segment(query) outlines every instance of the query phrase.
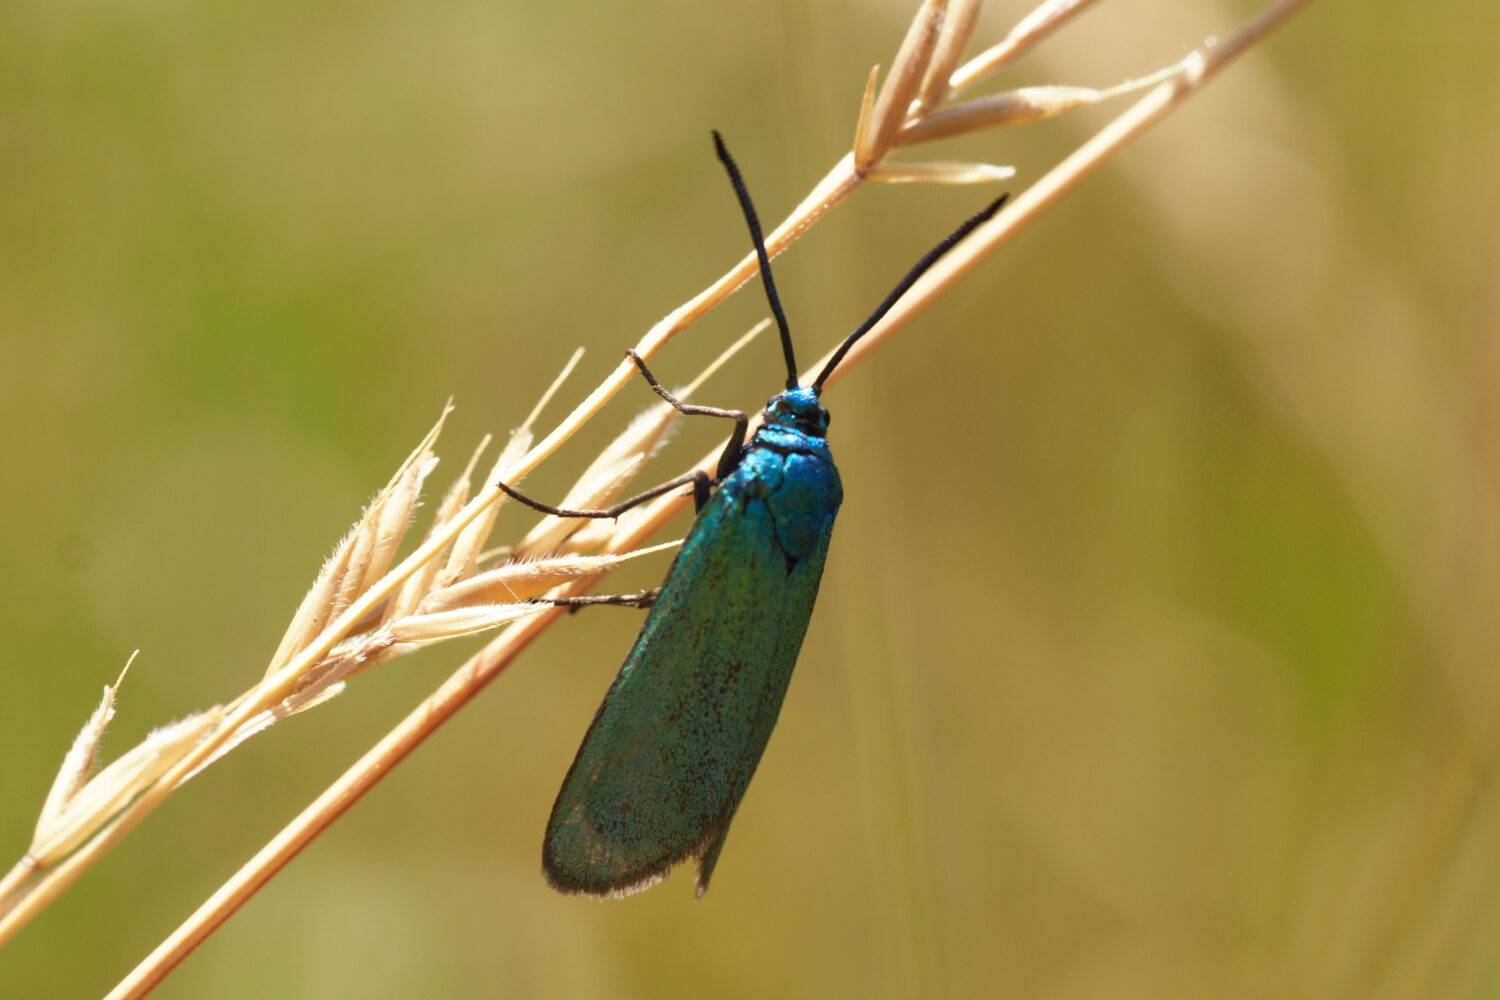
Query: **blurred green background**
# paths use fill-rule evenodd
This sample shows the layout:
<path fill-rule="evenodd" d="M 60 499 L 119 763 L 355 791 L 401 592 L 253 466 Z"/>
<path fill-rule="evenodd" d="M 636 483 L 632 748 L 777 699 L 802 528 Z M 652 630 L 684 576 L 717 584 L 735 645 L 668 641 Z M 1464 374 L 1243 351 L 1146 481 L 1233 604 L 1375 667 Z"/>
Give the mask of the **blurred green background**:
<path fill-rule="evenodd" d="M 539 837 L 556 788 L 640 617 L 608 608 L 567 620 L 356 807 L 170 978 L 160 997 L 1470 997 L 1500 995 L 1500 670 L 1500 454 L 1497 449 L 1500 15 L 1493 4 L 1321 0 L 999 254 L 827 396 L 848 496 L 798 677 L 706 900 L 694 903 L 687 870 L 646 894 L 608 905 L 555 896 L 538 874 Z M 23 2 L 0 5 L 0 424 L 7 438 L 0 621 L 0 848 L 19 856 L 60 756 L 131 649 L 141 648 L 105 750 L 118 754 L 155 726 L 236 694 L 257 678 L 320 560 L 452 396 L 458 403 L 441 447 L 449 474 L 483 433 L 514 427 L 576 344 L 590 351 L 561 402 L 579 399 L 651 323 L 738 259 L 745 239 L 706 135 L 724 129 L 768 218 L 780 219 L 847 146 L 864 74 L 895 51 L 914 2 L 539 4 Z M 186 788 L 0 955 L 0 996 L 99 996 L 474 647 L 445 644 L 363 676 L 345 696 L 248 744 Z M 779 273 L 804 358 L 828 349 L 926 247 L 991 191 L 867 186 L 783 258 Z M 1004 76 L 1003 82 L 1106 85 L 1169 61 L 1255 9 L 1254 2 L 1104 4 Z M 1016 164 L 1019 190 L 1110 115 L 1111 109 L 951 142 L 933 154 Z M 658 372 L 678 383 L 764 312 L 743 294 L 659 355 Z M 648 396 L 635 386 L 528 483 L 553 498 Z M 778 386 L 772 342 L 762 341 L 703 391 L 705 401 L 754 409 Z M 710 447 L 718 428 L 689 426 L 642 480 L 664 479 Z M 992 3 L 981 38 L 998 39 L 1024 6 Z M 512 510 L 499 538 L 530 525 Z"/>

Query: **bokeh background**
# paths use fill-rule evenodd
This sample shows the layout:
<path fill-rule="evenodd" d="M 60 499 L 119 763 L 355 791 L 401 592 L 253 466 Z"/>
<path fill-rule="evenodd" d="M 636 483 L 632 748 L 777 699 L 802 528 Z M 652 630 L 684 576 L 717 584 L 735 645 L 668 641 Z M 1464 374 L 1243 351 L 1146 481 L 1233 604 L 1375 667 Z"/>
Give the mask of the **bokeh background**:
<path fill-rule="evenodd" d="M 160 997 L 1474 997 L 1500 994 L 1500 623 L 1500 455 L 1497 450 L 1500 7 L 1461 0 L 1417 5 L 1321 0 L 1023 235 L 828 395 L 847 496 L 817 613 L 785 711 L 706 900 L 694 903 L 686 870 L 645 895 L 606 905 L 553 895 L 537 871 L 541 827 L 580 736 L 640 620 L 607 608 L 559 626 L 287 870 L 167 981 Z M 767 217 L 781 217 L 847 146 L 865 73 L 890 59 L 915 4 L 904 0 L 592 4 L 21 1 L 0 5 L 0 419 L 7 446 L 0 528 L 0 851 L 19 855 L 59 758 L 130 650 L 141 648 L 106 748 L 120 752 L 155 726 L 236 694 L 257 677 L 321 558 L 452 396 L 458 403 L 441 448 L 451 471 L 482 434 L 515 426 L 576 344 L 590 351 L 562 401 L 579 399 L 652 322 L 739 258 L 744 234 L 706 139 L 712 126 L 730 137 Z M 291 816 L 478 645 L 453 643 L 389 664 L 331 704 L 255 739 L 177 796 L 0 955 L 0 996 L 100 996 Z M 925 247 L 988 195 L 976 189 L 867 186 L 783 258 L 779 274 L 805 357 L 833 345 Z M 1106 3 L 1006 74 L 1002 82 L 1106 85 L 1169 61 L 1252 11 L 1252 1 Z M 1024 186 L 1110 114 L 1096 111 L 951 142 L 941 155 L 1016 164 Z M 764 312 L 743 294 L 661 354 L 657 370 L 679 382 Z M 648 396 L 629 392 L 528 483 L 554 497 Z M 705 400 L 753 409 L 778 385 L 775 350 L 764 340 L 704 390 Z M 647 475 L 664 479 L 711 446 L 717 427 L 688 426 Z M 981 37 L 997 39 L 1025 5 L 995 2 Z M 502 538 L 530 524 L 509 511 Z"/>

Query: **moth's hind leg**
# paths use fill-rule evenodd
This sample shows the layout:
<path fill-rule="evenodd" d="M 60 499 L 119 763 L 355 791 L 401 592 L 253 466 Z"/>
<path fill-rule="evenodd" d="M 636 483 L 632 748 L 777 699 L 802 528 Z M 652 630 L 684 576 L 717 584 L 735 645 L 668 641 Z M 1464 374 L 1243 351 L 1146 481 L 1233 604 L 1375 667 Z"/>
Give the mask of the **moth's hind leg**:
<path fill-rule="evenodd" d="M 576 612 L 581 607 L 600 605 L 610 605 L 645 609 L 654 606 L 661 593 L 661 586 L 634 593 L 607 595 L 590 595 L 574 597 L 534 599 L 536 603 L 567 607 Z"/>
<path fill-rule="evenodd" d="M 695 502 L 700 509 L 706 500 L 711 483 L 707 474 L 700 470 L 695 470 L 609 507 L 600 509 L 568 509 L 545 504 L 522 494 L 503 482 L 495 483 L 506 495 L 539 512 L 559 517 L 609 519 L 616 518 L 633 507 L 667 493 L 676 488 L 692 483 Z"/>

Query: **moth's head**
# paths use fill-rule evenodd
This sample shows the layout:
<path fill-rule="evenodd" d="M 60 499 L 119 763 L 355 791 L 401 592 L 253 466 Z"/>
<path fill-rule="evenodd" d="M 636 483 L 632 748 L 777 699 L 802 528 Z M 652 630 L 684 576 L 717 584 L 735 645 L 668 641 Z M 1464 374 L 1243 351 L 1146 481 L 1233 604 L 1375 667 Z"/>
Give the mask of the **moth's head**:
<path fill-rule="evenodd" d="M 765 408 L 765 421 L 767 425 L 786 427 L 819 437 L 826 436 L 830 415 L 819 403 L 817 390 L 810 386 L 799 386 L 787 390 L 771 398 Z"/>

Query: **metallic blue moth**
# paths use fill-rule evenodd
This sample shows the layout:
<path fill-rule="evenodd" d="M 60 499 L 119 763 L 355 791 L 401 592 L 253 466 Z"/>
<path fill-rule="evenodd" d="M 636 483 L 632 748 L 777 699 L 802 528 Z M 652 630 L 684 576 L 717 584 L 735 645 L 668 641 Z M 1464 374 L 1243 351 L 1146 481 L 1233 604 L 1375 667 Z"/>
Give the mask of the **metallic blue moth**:
<path fill-rule="evenodd" d="M 800 386 L 787 323 L 774 285 L 760 225 L 738 168 L 715 131 L 715 151 L 729 175 L 751 234 L 770 308 L 777 322 L 788 371 L 787 389 L 770 399 L 755 435 L 745 444 L 748 418 L 744 412 L 683 404 L 662 388 L 638 356 L 630 355 L 654 390 L 684 413 L 732 418 L 736 426 L 712 480 L 699 470 L 604 510 L 568 510 L 539 503 L 500 483 L 505 492 L 532 507 L 558 516 L 613 517 L 641 502 L 692 482 L 698 513 L 659 591 L 649 595 L 561 599 L 557 603 L 649 603 L 652 608 L 620 671 L 603 699 L 556 800 L 543 841 L 543 871 L 558 891 L 602 897 L 621 896 L 648 888 L 689 857 L 698 859 L 697 895 L 705 893 L 733 818 L 774 728 L 808 626 L 843 492 L 826 438 L 829 416 L 818 400 L 824 383 L 852 345 L 876 324 L 925 270 L 1003 204 L 1002 197 L 939 244 L 904 278 L 870 317 L 846 338 L 811 386 Z"/>

